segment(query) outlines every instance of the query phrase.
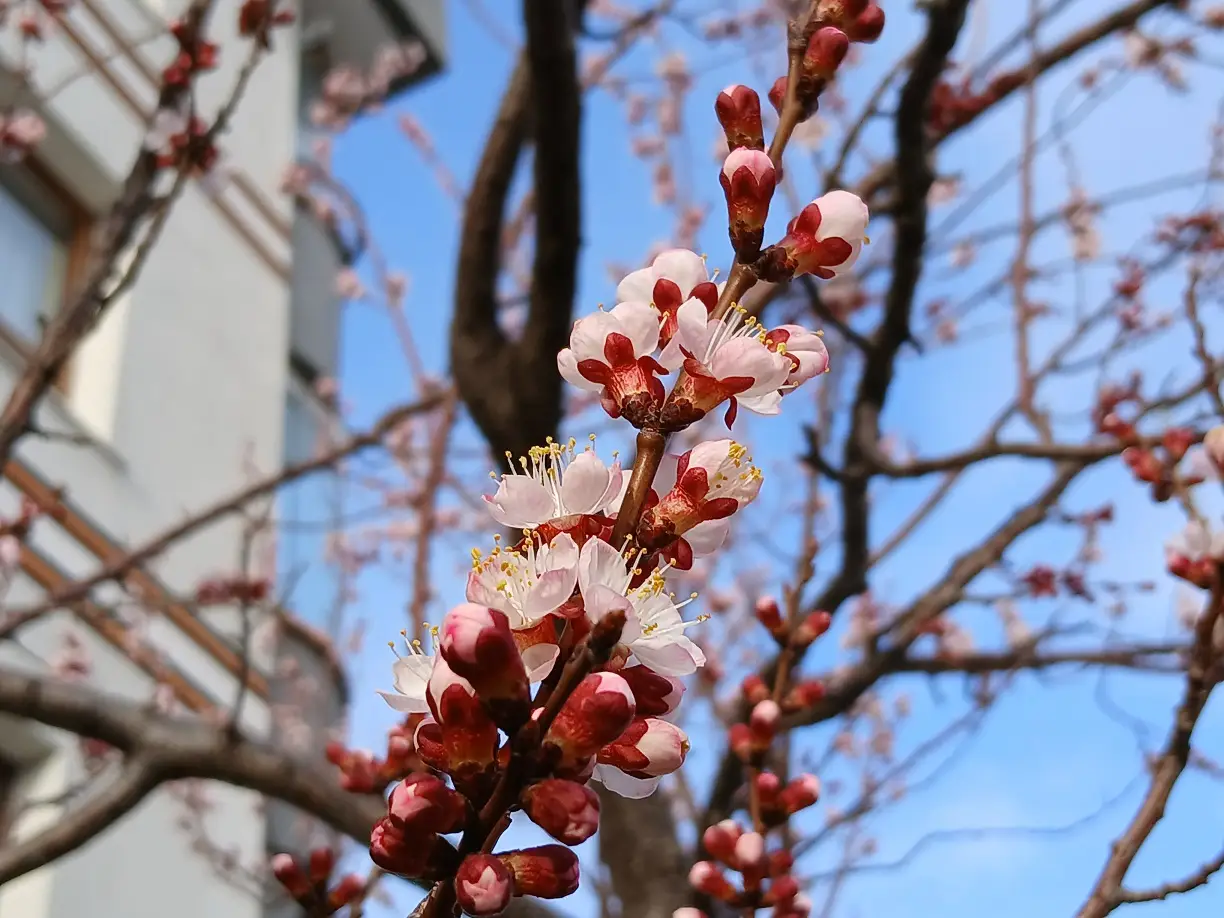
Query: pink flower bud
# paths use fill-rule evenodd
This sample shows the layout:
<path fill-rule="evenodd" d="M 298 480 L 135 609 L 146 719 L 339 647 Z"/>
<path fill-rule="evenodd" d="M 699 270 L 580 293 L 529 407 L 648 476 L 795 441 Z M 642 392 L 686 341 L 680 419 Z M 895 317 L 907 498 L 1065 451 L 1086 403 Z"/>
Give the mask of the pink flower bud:
<path fill-rule="evenodd" d="M 783 624 L 781 613 L 777 600 L 771 596 L 763 596 L 756 601 L 755 608 L 755 613 L 758 620 L 772 635 L 781 631 Z"/>
<path fill-rule="evenodd" d="M 598 796 L 591 788 L 572 781 L 553 778 L 534 784 L 525 791 L 522 797 L 522 805 L 529 818 L 555 839 L 568 845 L 578 845 L 593 836 L 598 829 L 600 805 Z"/>
<path fill-rule="evenodd" d="M 632 691 L 624 678 L 614 673 L 601 672 L 588 675 L 573 692 L 558 714 L 548 732 L 547 741 L 561 748 L 568 763 L 594 756 L 601 748 L 616 740 L 632 722 L 637 708 Z"/>
<path fill-rule="evenodd" d="M 1183 458 L 1195 440 L 1195 432 L 1186 428 L 1171 428 L 1162 436 L 1162 444 L 1170 461 L 1175 464 Z"/>
<path fill-rule="evenodd" d="M 741 688 L 744 697 L 749 703 L 754 705 L 769 698 L 770 690 L 761 677 L 756 674 L 751 674 L 744 679 Z"/>
<path fill-rule="evenodd" d="M 768 154 L 759 150 L 739 148 L 732 151 L 725 160 L 720 175 L 720 183 L 723 188 L 728 210 L 728 226 L 731 243 L 739 258 L 745 262 L 755 260 L 760 251 L 764 228 L 776 183 L 776 170 Z"/>
<path fill-rule="evenodd" d="M 324 883 L 330 876 L 335 865 L 335 854 L 330 848 L 323 847 L 313 849 L 309 855 L 309 877 L 312 882 L 318 884 Z"/>
<path fill-rule="evenodd" d="M 671 918 L 707 918 L 704 912 L 692 907 L 686 907 L 675 910 Z"/>
<path fill-rule="evenodd" d="M 820 781 L 816 776 L 809 774 L 804 774 L 789 782 L 780 795 L 780 802 L 787 815 L 791 815 L 815 804 L 819 798 L 820 790 Z"/>
<path fill-rule="evenodd" d="M 310 893 L 312 887 L 308 879 L 291 855 L 283 852 L 274 856 L 271 860 L 271 868 L 274 876 L 294 899 L 300 899 Z"/>
<path fill-rule="evenodd" d="M 696 890 L 704 894 L 723 901 L 730 901 L 734 899 L 737 893 L 720 868 L 712 862 L 706 861 L 698 861 L 691 869 L 689 875 L 690 885 Z"/>
<path fill-rule="evenodd" d="M 465 913 L 476 918 L 499 915 L 507 908 L 514 893 L 514 875 L 498 856 L 480 853 L 467 856 L 457 871 L 454 882 L 457 902 Z"/>
<path fill-rule="evenodd" d="M 438 835 L 418 836 L 408 835 L 398 830 L 389 818 L 385 818 L 374 826 L 371 834 L 370 851 L 371 860 L 383 870 L 411 879 L 432 879 L 443 873 L 454 864 L 456 853 L 453 847 Z"/>
<path fill-rule="evenodd" d="M 506 615 L 501 611 L 470 603 L 464 603 L 447 614 L 441 628 L 440 653 L 454 672 L 468 681 L 502 726 L 514 728 L 524 723 L 529 712 L 530 694 L 526 671 Z"/>
<path fill-rule="evenodd" d="M 819 680 L 806 680 L 794 686 L 787 695 L 783 707 L 789 712 L 799 711 L 813 706 L 825 697 L 826 691 L 824 684 Z"/>
<path fill-rule="evenodd" d="M 516 893 L 543 898 L 562 898 L 573 894 L 579 886 L 579 864 L 577 856 L 568 848 L 560 845 L 546 845 L 538 847 L 508 852 L 499 856 L 513 873 Z"/>
<path fill-rule="evenodd" d="M 390 794 L 388 804 L 388 816 L 399 830 L 412 834 L 445 834 L 460 831 L 466 822 L 466 800 L 432 774 L 414 774 L 397 784 Z"/>
<path fill-rule="evenodd" d="M 771 883 L 768 898 L 769 902 L 777 906 L 788 906 L 799 892 L 798 881 L 789 873 L 775 878 Z"/>
<path fill-rule="evenodd" d="M 737 867 L 743 872 L 764 872 L 765 858 L 765 844 L 763 836 L 756 832 L 749 832 L 742 835 L 736 842 L 734 853 L 734 857 Z"/>
<path fill-rule="evenodd" d="M 778 849 L 770 853 L 769 858 L 769 872 L 771 876 L 780 876 L 786 874 L 793 868 L 794 862 L 793 856 L 788 849 Z"/>
<path fill-rule="evenodd" d="M 615 742 L 604 747 L 598 753 L 597 760 L 599 764 L 614 766 L 631 775 L 638 778 L 658 777 L 673 773 L 680 768 L 686 758 L 689 747 L 687 735 L 681 729 L 670 722 L 654 718 L 636 719 Z"/>
<path fill-rule="evenodd" d="M 428 744 L 435 736 L 439 736 L 444 747 L 448 763 L 448 770 L 453 776 L 456 769 L 466 765 L 476 769 L 493 762 L 498 742 L 497 727 L 482 704 L 471 684 L 453 672 L 443 657 L 436 657 L 427 689 L 427 700 L 440 729 L 437 733 L 418 730 L 418 736 Z"/>
<path fill-rule="evenodd" d="M 756 150 L 764 150 L 764 143 L 759 95 L 751 88 L 741 85 L 732 85 L 725 88 L 716 99 L 715 104 L 716 115 L 724 131 L 729 149 L 746 148 Z"/>
<path fill-rule="evenodd" d="M 819 610 L 811 614 L 801 621 L 792 638 L 792 643 L 797 647 L 805 647 L 827 632 L 832 623 L 831 615 L 827 611 Z"/>
<path fill-rule="evenodd" d="M 1224 475 L 1224 424 L 1213 428 L 1206 433 L 1203 443 L 1206 454 L 1219 474 Z"/>
<path fill-rule="evenodd" d="M 356 874 L 347 874 L 328 892 L 327 899 L 328 906 L 333 912 L 355 901 L 363 895 L 365 890 L 365 880 Z"/>
<path fill-rule="evenodd" d="M 756 741 L 768 743 L 776 733 L 778 723 L 781 713 L 779 705 L 771 700 L 767 699 L 756 703 L 750 715 L 749 726 Z"/>
<path fill-rule="evenodd" d="M 806 273 L 824 279 L 829 279 L 848 272 L 856 262 L 866 239 L 866 230 L 869 217 L 867 205 L 853 193 L 835 189 L 809 204 L 788 224 L 786 236 L 777 244 L 769 247 L 762 254 L 759 268 L 762 279 L 777 283 Z"/>
<path fill-rule="evenodd" d="M 743 829 L 734 820 L 726 819 L 707 828 L 703 834 L 702 843 L 707 853 L 725 864 L 730 865 L 734 862 L 735 845 L 743 833 Z"/>
<path fill-rule="evenodd" d="M 643 665 L 639 665 L 620 670 L 619 674 L 629 685 L 635 699 L 637 715 L 646 717 L 667 715 L 676 710 L 685 691 L 684 683 L 674 677 L 662 675 Z"/>

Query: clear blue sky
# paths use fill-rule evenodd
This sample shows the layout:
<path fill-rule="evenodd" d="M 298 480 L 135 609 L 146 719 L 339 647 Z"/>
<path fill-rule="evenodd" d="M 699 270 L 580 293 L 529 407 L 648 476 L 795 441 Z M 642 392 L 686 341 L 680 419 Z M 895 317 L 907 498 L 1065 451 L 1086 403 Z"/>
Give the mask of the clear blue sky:
<path fill-rule="evenodd" d="M 1054 828 L 1076 823 L 1128 788 L 1140 768 L 1131 731 L 1101 713 L 1098 681 L 1062 673 L 1023 678 L 968 742 L 951 743 L 913 775 L 939 774 L 870 825 L 882 862 L 897 860 L 930 832 L 985 827 Z M 465 184 L 472 174 L 513 54 L 472 16 L 467 2 L 451 2 L 447 73 L 355 127 L 337 146 L 336 171 L 354 190 L 391 261 L 412 277 L 409 313 L 429 366 L 443 372 L 459 214 L 396 128 L 394 114 L 408 110 L 430 131 L 449 169 Z M 1012 833 L 931 841 L 901 868 L 861 874 L 846 886 L 837 915 L 1027 918 L 1073 914 L 1104 860 L 1107 845 L 1138 801 L 1134 787 L 1119 802 L 1076 831 L 1046 835 Z M 1196 90 L 1176 96 L 1145 75 L 1097 113 L 1078 136 L 1077 165 L 1091 194 L 1202 167 L 1207 155 L 1206 127 L 1222 88 L 1216 71 L 1203 67 Z M 994 303 L 965 324 L 975 342 L 903 360 L 884 425 L 928 455 L 963 446 L 1011 390 L 1009 344 L 999 334 L 1004 303 Z M 670 234 L 671 217 L 651 203 L 647 168 L 629 153 L 619 105 L 600 91 L 587 100 L 584 127 L 584 215 L 579 314 L 612 297 L 609 262 L 637 265 L 650 246 Z M 885 601 L 900 603 L 930 584 L 949 560 L 1025 498 L 1046 470 L 999 461 L 973 474 L 914 540 L 879 569 L 872 583 Z M 1113 500 L 1120 520 L 1104 534 L 1102 576 L 1158 580 L 1161 589 L 1137 603 L 1119 631 L 1147 635 L 1171 633 L 1172 586 L 1162 572 L 1161 540 L 1180 526 L 1174 513 L 1153 508 L 1114 466 L 1069 494 L 1064 506 L 1080 510 Z M 780 68 L 780 49 L 758 59 L 726 61 L 673 28 L 666 33 L 670 48 L 686 51 L 699 77 L 685 113 L 693 146 L 686 161 L 696 193 L 716 206 L 700 241 L 714 265 L 727 263 L 715 162 L 708 152 L 716 133 L 711 99 L 727 82 L 750 82 L 763 91 Z M 1187 776 L 1168 817 L 1132 873 L 1136 884 L 1181 876 L 1218 851 L 1224 832 L 1224 796 L 1202 777 Z M 374 625 L 354 675 L 356 740 L 374 747 L 393 717 L 372 692 L 390 681 L 385 643 L 401 627 L 410 578 L 403 567 L 372 572 L 361 581 L 359 609 Z M 382 317 L 361 306 L 349 311 L 343 343 L 343 388 L 360 421 L 409 393 L 410 381 Z M 765 469 L 771 544 L 794 544 L 793 497 L 787 479 L 800 446 L 796 407 L 790 418 L 736 427 Z M 962 171 L 967 191 L 978 186 L 1020 149 L 1015 106 L 1010 106 L 940 158 L 943 170 Z M 897 738 L 900 757 L 962 715 L 967 705 L 962 681 L 889 683 L 881 697 L 911 696 L 915 711 Z M 1115 705 L 1152 725 L 1149 745 L 1161 739 L 1178 686 L 1172 680 L 1114 675 L 1105 682 Z M 854 106 L 919 32 L 908 4 L 891 3 L 889 28 L 846 89 Z M 977 266 L 953 277 L 944 258 L 932 257 L 919 303 L 941 296 L 964 298 L 1007 264 L 1007 244 L 983 252 Z M 1100 221 L 1106 253 L 1133 250 L 1145 219 L 1198 199 L 1198 190 L 1112 211 Z M 1020 4 L 994 2 L 971 26 L 959 54 L 972 44 L 978 57 L 1015 29 Z M 924 480 L 875 493 L 873 533 L 886 533 L 932 486 Z M 445 601 L 460 599 L 467 544 L 442 542 L 432 573 Z M 1207 915 L 1224 906 L 1224 883 L 1178 901 L 1129 909 L 1171 918 Z M 1135 356 L 1156 382 L 1184 365 L 1185 342 L 1177 338 Z M 1050 619 L 1103 621 L 1103 612 L 1047 600 L 1024 607 L 1035 628 Z M 1008 556 L 1021 565 L 1067 558 L 1066 535 L 1023 542 Z M 1009 182 L 960 231 L 1015 219 L 1017 192 Z M 1052 157 L 1039 170 L 1038 213 L 1065 200 L 1066 176 Z M 694 784 L 722 749 L 699 726 L 710 714 L 694 708 Z M 1118 3 L 1079 0 L 1053 29 L 1058 35 Z M 654 46 L 631 54 L 617 71 L 630 79 L 649 73 L 665 47 Z M 999 638 L 992 614 L 971 609 L 959 617 L 986 646 Z M 1042 237 L 1032 256 L 1038 265 L 1064 258 L 1067 237 L 1056 230 Z M 485 0 L 504 33 L 518 39 L 517 4 Z M 1079 67 L 1060 73 L 1040 96 L 1045 120 Z M 1207 752 L 1222 753 L 1218 704 L 1200 729 Z M 1082 281 L 1090 294 L 1106 290 L 1112 275 L 1109 258 Z M 801 864 L 809 874 L 829 869 L 841 847 L 836 843 Z M 816 807 L 845 805 L 855 790 L 853 772 L 837 765 L 821 777 L 847 779 L 851 790 Z M 814 671 L 839 663 L 836 633 L 809 663 Z M 1153 308 L 1176 306 L 1176 287 L 1155 283 L 1148 296 Z M 798 152 L 790 160 L 807 199 L 819 193 Z M 737 549 L 737 563 L 756 567 L 769 559 L 759 545 Z M 1058 404 L 1083 405 L 1082 386 L 1067 385 L 1053 393 Z M 1035 287 L 1050 302 L 1066 302 L 1073 289 L 1063 284 Z M 830 734 L 823 728 L 803 733 L 800 749 L 823 748 Z M 574 915 L 593 915 L 589 893 L 563 904 Z M 868 146 L 884 155 L 890 147 L 887 134 L 869 130 Z M 402 914 L 414 897 L 400 889 L 394 910 Z M 955 203 L 934 211 L 935 227 L 958 207 Z M 819 564 L 827 572 L 836 561 L 835 545 Z M 785 558 L 768 573 L 775 588 Z M 460 442 L 477 442 L 466 427 Z"/>

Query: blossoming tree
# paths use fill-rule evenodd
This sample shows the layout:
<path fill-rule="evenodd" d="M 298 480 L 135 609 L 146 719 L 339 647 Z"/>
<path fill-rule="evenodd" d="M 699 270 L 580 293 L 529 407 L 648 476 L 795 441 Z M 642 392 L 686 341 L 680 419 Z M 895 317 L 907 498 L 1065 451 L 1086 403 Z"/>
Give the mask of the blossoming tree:
<path fill-rule="evenodd" d="M 1063 207 L 1037 214 L 1039 86 L 1062 66 L 1089 59 L 1073 86 L 1092 103 L 1110 82 L 1150 73 L 1176 88 L 1205 36 L 1224 23 L 1218 6 L 1131 0 L 1049 40 L 1067 3 L 1030 4 L 1017 37 L 973 66 L 953 63 L 981 2 L 930 0 L 906 21 L 915 39 L 859 100 L 854 77 L 897 26 L 877 0 L 795 0 L 736 11 L 524 0 L 524 41 L 466 195 L 450 331 L 452 380 L 430 379 L 417 367 L 404 281 L 386 267 L 354 202 L 321 158 L 290 169 L 285 189 L 366 246 L 374 293 L 354 270 L 339 279 L 348 297 L 384 300 L 413 369 L 419 399 L 393 408 L 371 429 L 323 446 L 318 459 L 273 473 L 32 608 L 6 609 L 0 632 L 7 639 L 52 608 L 78 600 L 290 480 L 333 467 L 360 450 L 386 449 L 401 479 L 382 488 L 388 508 L 413 516 L 410 530 L 374 529 L 374 549 L 338 532 L 332 560 L 358 570 L 403 541 L 414 559 L 408 626 L 381 695 L 398 720 L 377 754 L 330 742 L 327 769 L 220 726 L 117 703 L 88 682 L 89 661 L 68 652 L 55 678 L 0 669 L 0 710 L 81 735 L 84 755 L 119 755 L 120 779 L 91 789 L 46 833 L 0 850 L 0 883 L 77 849 L 159 785 L 188 778 L 228 781 L 289 803 L 361 844 L 365 874 L 340 870 L 332 847 L 274 857 L 268 868 L 305 915 L 359 914 L 383 875 L 405 877 L 425 890 L 415 916 L 543 914 L 540 899 L 567 899 L 585 882 L 574 848 L 600 833 L 605 912 L 649 918 L 766 913 L 782 918 L 835 914 L 847 879 L 876 864 L 869 820 L 901 797 L 912 771 L 984 719 L 1024 673 L 1075 667 L 1158 672 L 1179 688 L 1166 738 L 1152 747 L 1139 801 L 1073 907 L 1082 918 L 1193 893 L 1224 866 L 1224 853 L 1207 852 L 1178 878 L 1147 886 L 1131 874 L 1184 772 L 1220 773 L 1198 724 L 1224 671 L 1224 541 L 1212 507 L 1224 456 L 1218 316 L 1222 217 L 1210 204 L 1174 213 L 1154 229 L 1135 225 L 1101 302 L 1090 303 L 1083 271 L 1103 259 L 1095 215 L 1119 201 L 1092 198 L 1075 182 Z M 617 280 L 609 308 L 575 305 L 581 225 L 580 106 L 585 92 L 606 91 L 625 103 L 631 130 L 652 118 L 658 136 L 634 138 L 685 243 L 708 215 L 676 192 L 680 105 L 694 78 L 669 51 L 654 99 L 615 80 L 617 58 L 672 26 L 697 30 L 720 53 L 767 38 L 783 71 L 758 87 L 750 73 L 704 102 L 721 136 L 708 184 L 723 192 L 727 248 L 714 256 L 667 244 Z M 0 455 L 7 460 L 66 357 L 140 269 L 141 257 L 187 176 L 218 176 L 218 138 L 286 6 L 249 0 L 238 11 L 253 63 L 213 121 L 196 113 L 190 88 L 219 52 L 205 37 L 209 2 L 194 2 L 172 29 L 181 51 L 164 73 L 160 112 L 111 221 L 96 273 L 77 302 L 53 321 L 0 416 Z M 936 455 L 906 455 L 884 432 L 904 359 L 950 351 L 964 324 L 1001 298 L 1016 390 L 966 447 Z M 1166 572 L 1187 588 L 1186 627 L 1173 639 L 1119 631 L 1117 621 L 1150 586 L 1100 568 L 1102 532 L 1125 508 L 1148 501 L 1178 508 L 1187 527 L 1166 544 Z M 1004 171 L 1020 195 L 1017 225 L 954 236 L 933 226 L 932 213 L 958 184 L 940 169 L 941 151 L 1007 105 L 1020 114 L 1020 156 Z M 977 469 L 1002 459 L 1020 463 L 984 533 L 939 541 L 922 582 L 892 598 L 880 572 Z M 899 755 L 899 725 L 914 702 L 895 685 L 916 675 L 965 681 L 969 703 L 945 728 Z M 750 414 L 773 426 L 802 418 L 808 447 L 792 479 L 765 481 L 743 441 Z M 465 513 L 444 506 L 444 493 L 472 495 L 449 450 L 462 407 L 506 470 Z M 1003 273 L 961 304 L 929 296 L 941 258 L 964 270 L 999 237 L 1016 243 Z M 380 80 L 345 71 L 328 78 L 316 117 L 338 130 L 379 96 Z M 469 527 L 482 533 L 465 579 L 431 585 L 430 549 Z M 197 586 L 198 602 L 276 606 L 267 584 L 246 570 Z M 632 434 L 632 459 L 560 435 L 566 416 L 586 413 Z M 875 504 L 884 484 L 937 479 L 889 532 Z M 1218 136 L 1206 170 L 1117 192 L 1130 201 L 1189 186 L 1211 190 L 1220 175 Z M 1086 508 L 1078 487 L 1103 465 L 1125 470 L 1127 494 Z M 771 550 L 763 575 L 740 564 L 753 538 L 766 543 L 779 518 L 794 523 L 798 544 Z M 10 567 L 46 506 L 4 522 L 1 547 Z M 1031 560 L 1024 537 L 1057 526 L 1078 542 L 1051 550 L 1068 560 Z M 1036 262 L 1043 231 L 1064 227 L 1074 248 L 1070 266 Z M 1156 353 L 1177 372 L 1161 386 L 1128 369 L 1127 355 Z M 839 122 L 842 144 L 809 175 L 799 154 Z M 1073 305 L 1039 304 L 1034 287 L 1070 270 Z M 510 214 L 511 187 L 526 143 L 533 144 L 530 195 Z M 24 150 L 38 141 L 27 112 L 7 115 L 5 145 Z M 701 803 L 685 763 L 696 744 L 715 757 Z M 446 167 L 421 127 L 408 118 L 404 132 L 448 186 Z M 1075 175 L 1071 117 L 1060 113 L 1050 129 L 1057 152 Z M 554 843 L 513 848 L 506 833 L 525 819 Z M 22 20 L 29 35 L 67 6 L 43 1 Z M 1156 318 L 1143 296 L 1176 289 L 1179 308 Z M 1073 624 L 1041 607 L 1041 599 L 1083 604 Z M 749 505 L 767 506 L 771 486 L 781 495 L 754 538 Z M 887 154 L 861 153 L 880 122 L 890 126 Z M 861 791 L 835 809 L 821 801 L 851 778 Z M 841 852 L 826 872 L 804 867 L 830 845 Z M 1125 33 L 1125 57 L 1089 56 Z M 462 599 L 429 624 L 436 593 Z M 611 43 L 579 67 L 582 41 Z M 525 263 L 511 298 L 501 280 Z M 1071 405 L 1058 381 L 1079 382 Z"/>

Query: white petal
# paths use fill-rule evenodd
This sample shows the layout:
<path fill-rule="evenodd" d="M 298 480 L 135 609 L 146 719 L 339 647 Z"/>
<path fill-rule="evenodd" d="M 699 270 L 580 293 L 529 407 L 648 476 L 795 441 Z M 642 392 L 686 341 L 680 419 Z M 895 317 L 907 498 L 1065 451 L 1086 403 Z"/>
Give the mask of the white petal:
<path fill-rule="evenodd" d="M 736 396 L 740 406 L 759 415 L 770 416 L 779 414 L 782 397 L 778 391 L 774 390 L 758 396 Z"/>
<path fill-rule="evenodd" d="M 542 681 L 549 674 L 558 655 L 560 648 L 557 644 L 540 643 L 523 650 L 521 654 L 528 678 L 531 683 Z"/>
<path fill-rule="evenodd" d="M 425 713 L 429 711 L 427 702 L 423 699 L 418 699 L 395 693 L 390 693 L 379 690 L 378 693 L 392 709 L 404 714 Z"/>
<path fill-rule="evenodd" d="M 826 193 L 815 201 L 820 210 L 821 222 L 817 235 L 820 240 L 832 237 L 839 237 L 854 245 L 856 241 L 861 243 L 869 221 L 869 212 L 867 206 L 858 196 L 843 190 L 837 190 Z"/>
<path fill-rule="evenodd" d="M 662 496 L 668 493 L 674 486 L 676 482 L 679 455 L 673 454 L 665 454 L 661 461 L 659 468 L 655 476 L 652 488 L 658 495 Z"/>
<path fill-rule="evenodd" d="M 573 351 L 569 348 L 564 348 L 558 353 L 557 364 L 561 376 L 572 385 L 585 391 L 600 392 L 604 389 L 601 384 L 595 383 L 582 376 L 577 367 L 577 359 Z"/>
<path fill-rule="evenodd" d="M 710 371 L 719 379 L 734 377 L 748 377 L 754 380 L 753 385 L 742 394 L 748 397 L 759 395 L 782 386 L 787 378 L 791 364 L 786 358 L 771 350 L 755 338 L 742 337 L 733 339 L 718 347 L 709 362 Z"/>
<path fill-rule="evenodd" d="M 572 594 L 577 581 L 577 564 L 571 567 L 548 571 L 541 576 L 527 594 L 524 600 L 524 615 L 531 621 L 535 621 L 554 611 L 568 600 Z"/>
<path fill-rule="evenodd" d="M 656 278 L 655 273 L 652 268 L 648 267 L 632 272 L 619 282 L 616 291 L 616 298 L 618 302 L 634 301 L 646 303 L 650 303 L 653 298 L 653 290 Z"/>
<path fill-rule="evenodd" d="M 646 638 L 635 641 L 632 646 L 633 655 L 644 665 L 665 676 L 688 676 L 705 663 L 705 655 L 696 644 L 686 637 L 680 635 L 668 638 Z"/>
<path fill-rule="evenodd" d="M 596 765 L 593 777 L 602 783 L 609 790 L 623 797 L 630 799 L 642 799 L 653 794 L 661 779 L 657 778 L 642 779 L 633 777 L 612 766 Z"/>
<path fill-rule="evenodd" d="M 495 584 L 489 582 L 495 579 L 495 572 L 482 569 L 478 571 L 471 571 L 468 577 L 465 595 L 467 600 L 474 603 L 492 607 L 504 597 L 495 589 Z"/>
<path fill-rule="evenodd" d="M 582 593 L 586 615 L 593 621 L 598 621 L 610 612 L 618 610 L 626 612 L 626 625 L 622 632 L 622 644 L 633 639 L 628 633 L 633 629 L 640 635 L 640 627 L 632 605 L 624 595 L 608 587 L 595 583 Z"/>
<path fill-rule="evenodd" d="M 644 302 L 627 301 L 619 303 L 611 310 L 610 315 L 617 320 L 633 344 L 635 356 L 639 358 L 653 353 L 658 344 L 660 321 L 659 313 Z"/>
<path fill-rule="evenodd" d="M 554 517 L 555 507 L 552 496 L 540 483 L 524 475 L 508 475 L 502 478 L 495 496 L 485 498 L 490 505 L 490 513 L 496 521 L 511 528 L 527 528 L 536 526 Z"/>
<path fill-rule="evenodd" d="M 578 454 L 570 463 L 562 475 L 561 492 L 562 503 L 567 513 L 594 513 L 604 498 L 611 480 L 609 470 L 591 449 Z"/>
<path fill-rule="evenodd" d="M 624 557 L 611 545 L 598 539 L 591 538 L 583 546 L 580 554 L 579 567 L 579 584 L 584 597 L 591 588 L 603 586 L 622 594 L 628 579 L 627 569 Z"/>
<path fill-rule="evenodd" d="M 713 333 L 711 326 L 717 327 L 717 323 L 710 322 L 708 313 L 704 304 L 700 300 L 690 299 L 681 305 L 677 313 L 678 329 L 674 340 L 678 339 L 680 344 L 698 359 L 703 361 L 708 343 Z"/>
<path fill-rule="evenodd" d="M 722 546 L 726 539 L 730 528 L 729 519 L 708 520 L 699 523 L 684 534 L 684 538 L 688 543 L 694 555 L 699 556 L 707 555 L 712 553 Z"/>
<path fill-rule="evenodd" d="M 561 533 L 547 546 L 541 549 L 537 557 L 537 570 L 542 573 L 547 571 L 565 568 L 576 567 L 579 556 L 579 549 L 573 538 L 567 533 Z"/>
<path fill-rule="evenodd" d="M 575 324 L 570 336 L 570 346 L 577 361 L 591 359 L 603 362 L 605 358 L 604 349 L 607 337 L 611 332 L 620 331 L 620 324 L 607 313 L 599 311 L 578 320 Z"/>
<path fill-rule="evenodd" d="M 609 512 L 618 507 L 625 491 L 631 472 L 621 470 L 619 459 L 616 459 L 609 470 L 609 479 L 608 484 L 596 507 L 596 512 Z"/>
<path fill-rule="evenodd" d="M 682 296 L 687 297 L 695 287 L 708 281 L 708 271 L 704 260 L 692 251 L 677 248 L 665 251 L 656 257 L 652 265 L 656 277 L 669 279 L 679 287 Z"/>

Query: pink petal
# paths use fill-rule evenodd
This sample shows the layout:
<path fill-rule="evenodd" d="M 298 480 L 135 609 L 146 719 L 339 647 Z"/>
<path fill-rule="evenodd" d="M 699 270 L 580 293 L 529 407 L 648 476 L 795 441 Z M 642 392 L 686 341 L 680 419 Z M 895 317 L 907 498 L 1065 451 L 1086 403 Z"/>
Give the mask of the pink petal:
<path fill-rule="evenodd" d="M 558 352 L 557 363 L 559 373 L 568 383 L 584 391 L 599 392 L 603 389 L 602 385 L 591 381 L 582 376 L 577 367 L 577 359 L 573 351 L 569 348 L 565 348 Z"/>
<path fill-rule="evenodd" d="M 553 498 L 543 485 L 524 475 L 507 475 L 502 479 L 495 496 L 485 498 L 490 505 L 490 513 L 496 521 L 511 528 L 529 528 L 553 518 L 555 509 Z"/>
<path fill-rule="evenodd" d="M 679 287 L 682 296 L 688 297 L 693 288 L 708 281 L 708 271 L 704 260 L 697 254 L 686 249 L 677 248 L 665 251 L 656 257 L 652 265 L 655 277 L 669 279 Z"/>
<path fill-rule="evenodd" d="M 611 310 L 610 315 L 619 322 L 624 332 L 633 344 L 635 357 L 639 358 L 653 353 L 658 345 L 660 322 L 660 314 L 644 302 L 620 302 Z"/>
<path fill-rule="evenodd" d="M 616 296 L 617 302 L 634 301 L 644 303 L 651 303 L 655 281 L 655 274 L 652 268 L 646 267 L 630 273 L 617 285 Z"/>
<path fill-rule="evenodd" d="M 522 650 L 521 655 L 527 674 L 528 680 L 532 683 L 540 682 L 549 674 L 559 654 L 560 648 L 557 644 L 541 643 Z"/>
<path fill-rule="evenodd" d="M 708 520 L 699 523 L 684 534 L 684 538 L 689 544 L 693 554 L 699 556 L 711 554 L 723 545 L 726 539 L 730 528 L 729 519 Z"/>
<path fill-rule="evenodd" d="M 597 510 L 609 486 L 611 479 L 609 470 L 593 451 L 588 450 L 578 454 L 570 463 L 562 476 L 561 499 L 565 509 L 570 513 L 592 513 Z"/>
<path fill-rule="evenodd" d="M 607 789 L 627 799 L 642 799 L 651 795 L 656 790 L 661 779 L 657 778 L 642 779 L 633 777 L 612 766 L 597 765 L 594 774 L 594 778 L 604 784 Z"/>

